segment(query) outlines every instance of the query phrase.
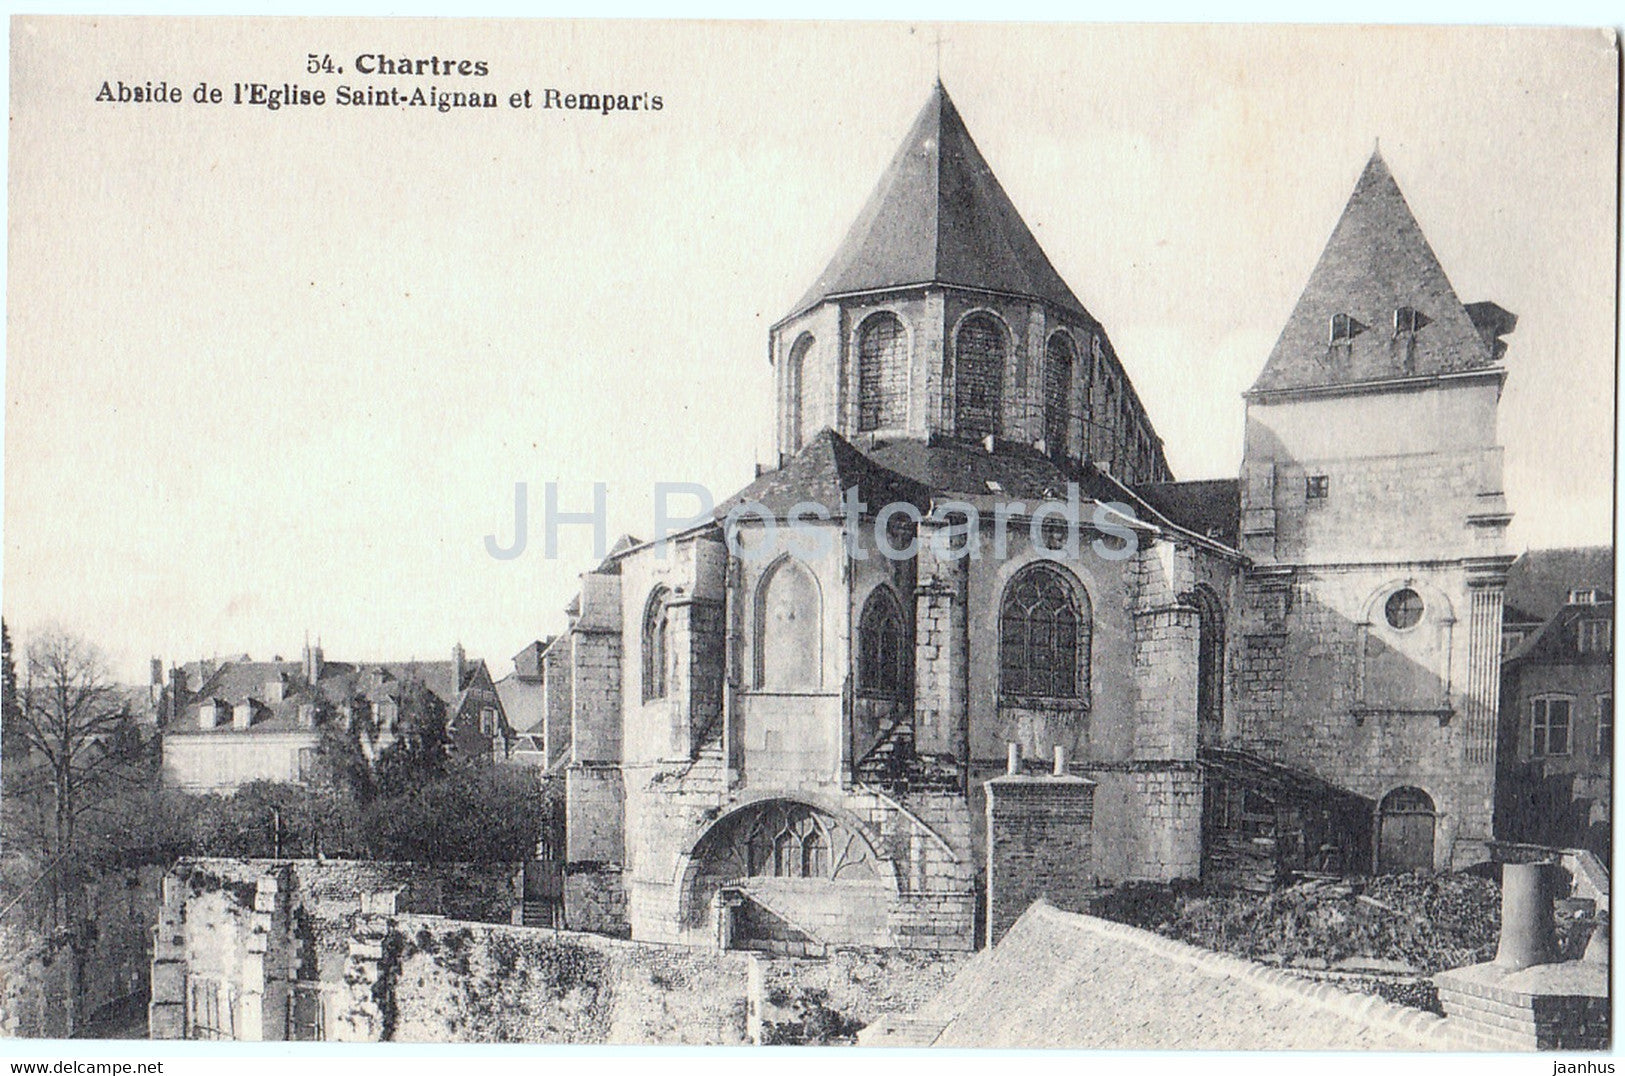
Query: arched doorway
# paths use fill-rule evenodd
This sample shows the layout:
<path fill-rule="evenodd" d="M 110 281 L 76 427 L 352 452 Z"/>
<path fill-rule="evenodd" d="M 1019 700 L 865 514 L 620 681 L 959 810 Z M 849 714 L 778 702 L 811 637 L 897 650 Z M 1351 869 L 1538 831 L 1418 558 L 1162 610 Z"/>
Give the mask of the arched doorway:
<path fill-rule="evenodd" d="M 1433 872 L 1436 813 L 1434 803 L 1427 793 L 1417 788 L 1403 787 L 1392 791 L 1381 801 L 1377 857 L 1377 872 L 1381 874 L 1411 871 Z"/>

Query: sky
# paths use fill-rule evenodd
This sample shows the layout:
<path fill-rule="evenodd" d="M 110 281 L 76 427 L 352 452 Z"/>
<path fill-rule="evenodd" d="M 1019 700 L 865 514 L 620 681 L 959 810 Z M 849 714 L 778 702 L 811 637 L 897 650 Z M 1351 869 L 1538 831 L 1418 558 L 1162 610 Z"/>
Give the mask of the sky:
<path fill-rule="evenodd" d="M 123 678 L 142 677 L 149 656 L 177 662 L 215 654 L 296 655 L 307 633 L 335 660 L 440 658 L 459 641 L 502 675 L 527 641 L 555 632 L 593 550 L 585 528 L 565 528 L 557 559 L 542 554 L 542 486 L 557 481 L 564 510 L 586 509 L 594 481 L 608 484 L 609 533 L 650 534 L 654 482 L 697 482 L 726 498 L 773 452 L 767 333 L 823 268 L 908 128 L 939 70 L 973 137 L 1062 276 L 1109 333 L 1182 478 L 1233 476 L 1239 464 L 1244 391 L 1258 373 L 1376 140 L 1460 296 L 1517 312 L 1500 421 L 1514 549 L 1612 540 L 1617 103 L 1611 38 L 1589 31 L 911 24 L 62 19 L 12 24 L 3 614 L 21 638 L 57 625 L 99 642 Z M 230 105 L 238 81 L 335 91 L 338 85 L 490 90 L 502 104 L 494 111 Z M 659 94 L 659 112 L 593 113 L 506 107 L 512 92 Z M 360 53 L 485 60 L 485 77 L 368 78 L 353 69 Z M 515 560 L 491 558 L 484 537 L 511 541 L 515 482 L 530 487 L 530 547 Z M 183 104 L 96 103 L 102 81 L 180 86 Z M 223 88 L 227 104 L 192 104 L 199 81 Z M 306 73 L 313 50 L 346 72 Z"/>

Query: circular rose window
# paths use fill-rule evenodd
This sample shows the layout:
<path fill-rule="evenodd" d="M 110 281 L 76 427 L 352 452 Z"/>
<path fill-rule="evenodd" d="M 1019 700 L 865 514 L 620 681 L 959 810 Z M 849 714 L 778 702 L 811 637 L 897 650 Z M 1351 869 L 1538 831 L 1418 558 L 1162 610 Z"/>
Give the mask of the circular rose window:
<path fill-rule="evenodd" d="M 1385 616 L 1389 625 L 1396 629 L 1403 630 L 1415 626 L 1421 618 L 1423 610 L 1422 598 L 1412 589 L 1406 588 L 1397 591 L 1388 598 L 1385 607 Z"/>

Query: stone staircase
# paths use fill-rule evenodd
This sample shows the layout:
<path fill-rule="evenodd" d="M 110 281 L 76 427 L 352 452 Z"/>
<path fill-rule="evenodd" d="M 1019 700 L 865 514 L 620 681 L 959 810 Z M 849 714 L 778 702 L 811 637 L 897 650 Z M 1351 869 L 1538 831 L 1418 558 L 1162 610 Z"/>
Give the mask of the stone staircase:
<path fill-rule="evenodd" d="M 557 901 L 541 900 L 524 900 L 521 907 L 521 925 L 526 927 L 549 928 L 556 929 L 562 927 L 561 905 Z"/>
<path fill-rule="evenodd" d="M 914 729 L 910 715 L 895 719 L 880 737 L 876 744 L 854 769 L 857 782 L 889 790 L 903 790 L 907 788 L 909 773 L 915 758 Z"/>

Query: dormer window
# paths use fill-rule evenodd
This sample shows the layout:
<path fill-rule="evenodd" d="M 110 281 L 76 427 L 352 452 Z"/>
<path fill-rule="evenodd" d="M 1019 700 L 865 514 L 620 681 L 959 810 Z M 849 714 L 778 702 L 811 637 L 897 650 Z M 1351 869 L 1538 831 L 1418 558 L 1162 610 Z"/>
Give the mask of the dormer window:
<path fill-rule="evenodd" d="M 1305 494 L 1307 500 L 1323 500 L 1328 496 L 1329 480 L 1328 475 L 1306 475 L 1306 489 Z"/>
<path fill-rule="evenodd" d="M 1330 323 L 1330 343 L 1335 344 L 1349 344 L 1354 337 L 1365 331 L 1368 327 L 1347 314 L 1340 313 L 1332 316 Z"/>
<path fill-rule="evenodd" d="M 1404 306 L 1396 309 L 1394 315 L 1394 330 L 1396 335 L 1403 334 L 1413 334 L 1430 323 L 1430 319 L 1413 307 Z"/>
<path fill-rule="evenodd" d="M 1598 593 L 1596 588 L 1577 588 L 1569 590 L 1567 604 L 1576 605 L 1595 605 L 1598 600 Z"/>
<path fill-rule="evenodd" d="M 1612 651 L 1612 621 L 1603 619 L 1590 619 L 1581 621 L 1578 626 L 1577 637 L 1577 648 L 1580 653 L 1605 654 Z"/>

